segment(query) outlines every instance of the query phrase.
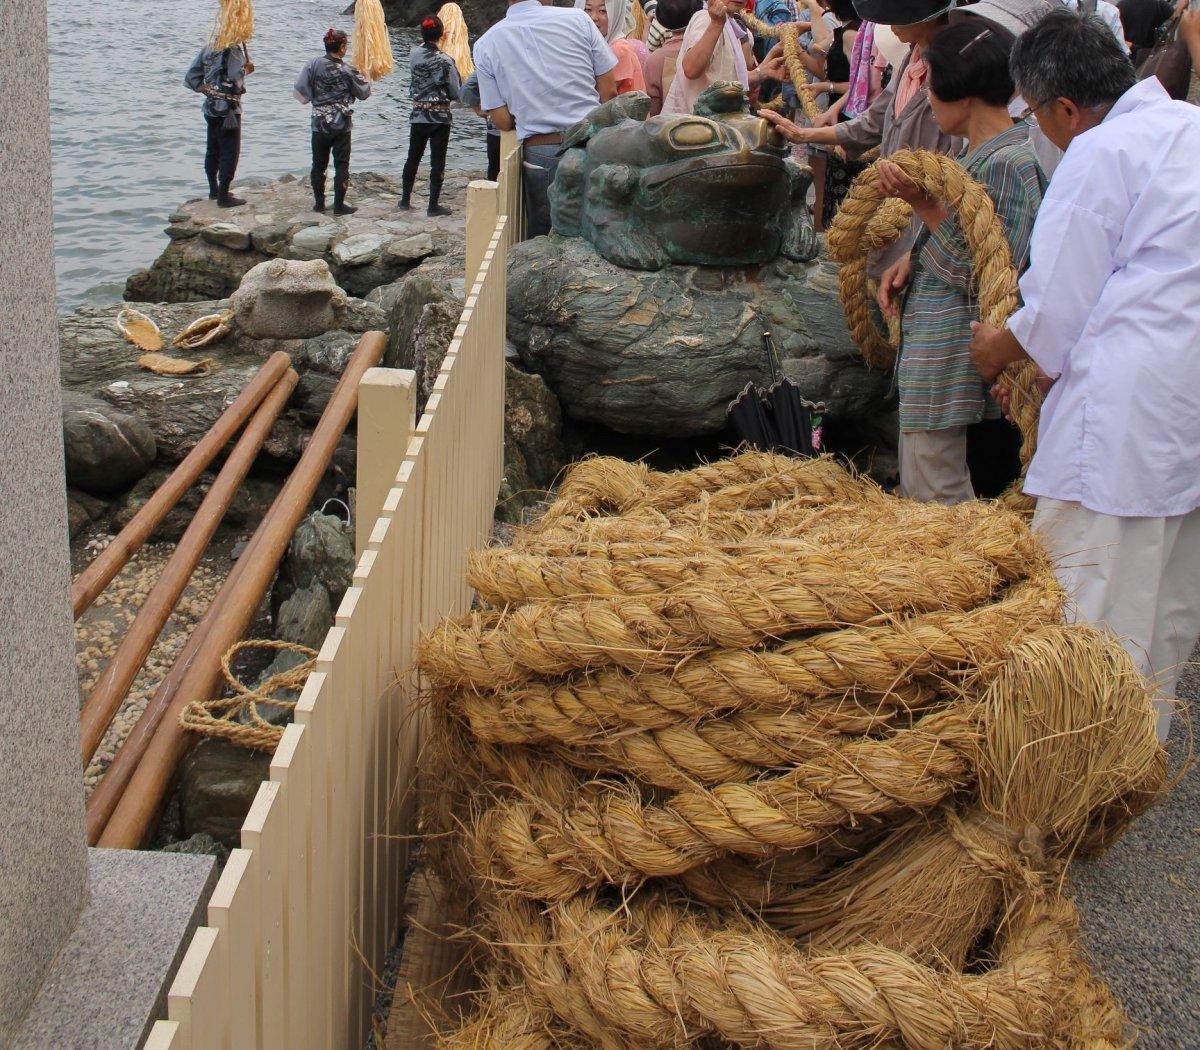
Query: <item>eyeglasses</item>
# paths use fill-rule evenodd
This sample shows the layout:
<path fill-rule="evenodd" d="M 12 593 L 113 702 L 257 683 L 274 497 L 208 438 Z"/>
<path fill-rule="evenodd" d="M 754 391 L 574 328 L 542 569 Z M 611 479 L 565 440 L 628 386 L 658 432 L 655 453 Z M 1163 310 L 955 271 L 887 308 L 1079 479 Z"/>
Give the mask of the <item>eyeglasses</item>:
<path fill-rule="evenodd" d="M 1019 122 L 1023 122 L 1027 120 L 1032 116 L 1040 109 L 1055 99 L 1047 99 L 1042 102 L 1032 105 L 1027 106 L 1015 119 Z"/>

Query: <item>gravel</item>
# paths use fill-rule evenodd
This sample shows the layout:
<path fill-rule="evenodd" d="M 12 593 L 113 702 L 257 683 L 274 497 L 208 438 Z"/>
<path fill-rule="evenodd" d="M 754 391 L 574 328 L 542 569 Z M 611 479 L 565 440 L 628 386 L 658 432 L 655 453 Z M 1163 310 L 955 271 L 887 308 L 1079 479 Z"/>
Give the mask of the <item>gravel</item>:
<path fill-rule="evenodd" d="M 1190 756 L 1200 724 L 1200 647 L 1182 676 L 1177 695 L 1184 706 L 1176 712 L 1168 745 L 1172 761 L 1172 777 L 1178 779 L 1166 799 L 1140 817 L 1105 855 L 1073 864 L 1073 892 L 1083 915 L 1084 937 L 1092 962 L 1109 982 L 1139 1031 L 1138 1050 L 1175 1050 L 1200 1046 L 1200 772 Z"/>

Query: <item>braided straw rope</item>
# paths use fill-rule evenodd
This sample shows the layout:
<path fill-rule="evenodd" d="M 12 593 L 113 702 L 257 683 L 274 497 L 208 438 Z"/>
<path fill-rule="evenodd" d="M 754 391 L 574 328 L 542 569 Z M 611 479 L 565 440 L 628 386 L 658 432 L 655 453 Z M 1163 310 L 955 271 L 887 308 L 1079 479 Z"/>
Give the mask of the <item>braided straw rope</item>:
<path fill-rule="evenodd" d="M 1002 328 L 1018 305 L 1017 277 L 1005 235 L 987 191 L 950 157 L 925 151 L 900 151 L 886 158 L 926 193 L 946 204 L 963 232 L 973 265 L 982 322 Z M 882 246 L 879 242 L 891 228 L 901 232 L 899 206 L 886 205 L 883 218 L 876 220 L 882 201 L 877 164 L 859 175 L 841 207 L 828 235 L 829 254 L 843 266 L 839 279 L 847 325 L 870 365 L 885 366 L 895 359 L 895 347 L 889 347 L 870 319 L 865 273 L 866 252 Z M 1022 434 L 1021 459 L 1023 480 L 1036 448 L 1038 418 L 1043 397 L 1035 382 L 1036 367 L 1027 361 L 1006 369 L 997 380 L 1010 398 L 1010 414 Z M 1033 502 L 1022 496 L 1018 484 L 1004 499 L 1014 509 L 1031 512 Z"/>
<path fill-rule="evenodd" d="M 815 123 L 821 114 L 809 85 L 806 70 L 798 57 L 800 31 L 794 22 L 771 26 L 747 11 L 739 11 L 737 16 L 749 31 L 760 37 L 781 39 L 784 61 L 804 114 L 810 123 Z"/>
<path fill-rule="evenodd" d="M 758 926 L 733 920 L 723 926 L 706 921 L 669 902 L 634 902 L 613 911 L 582 895 L 548 912 L 516 897 L 491 910 L 499 935 L 531 996 L 573 1026 L 583 1019 L 604 1047 L 685 1047 L 716 1036 L 738 1047 L 841 1050 L 886 1046 L 939 1050 L 947 1047 L 1006 1050 L 1075 1046 L 1077 1002 L 1096 995 L 1078 958 L 1077 916 L 1072 905 L 1057 895 L 1024 903 L 1010 922 L 996 966 L 982 974 L 962 975 L 930 968 L 904 954 L 869 945 L 830 955 L 806 955 Z M 475 1045 L 499 1047 L 489 1039 Z"/>
<path fill-rule="evenodd" d="M 180 724 L 186 729 L 201 735 L 225 740 L 238 746 L 270 753 L 276 749 L 283 734 L 283 726 L 266 721 L 259 713 L 258 704 L 266 704 L 289 711 L 294 709 L 296 702 L 277 698 L 273 695 L 280 690 L 299 693 L 315 665 L 317 652 L 302 645 L 279 640 L 251 640 L 238 643 L 225 652 L 221 660 L 222 676 L 234 693 L 233 697 L 191 702 L 180 714 Z M 240 653 L 251 649 L 299 653 L 305 657 L 304 662 L 294 668 L 272 675 L 255 688 L 249 687 L 239 679 L 232 669 L 232 662 Z"/>

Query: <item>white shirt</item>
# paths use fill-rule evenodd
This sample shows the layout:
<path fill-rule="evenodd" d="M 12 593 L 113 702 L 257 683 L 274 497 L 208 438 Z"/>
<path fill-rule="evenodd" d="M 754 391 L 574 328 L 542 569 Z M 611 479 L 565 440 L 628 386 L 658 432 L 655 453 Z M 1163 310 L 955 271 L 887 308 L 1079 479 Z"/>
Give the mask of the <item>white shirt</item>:
<path fill-rule="evenodd" d="M 1113 32 L 1122 49 L 1128 53 L 1128 47 L 1120 14 L 1118 8 L 1107 0 L 1097 0 L 1096 13 L 1109 27 Z M 1070 10 L 1078 13 L 1080 9 L 1080 0 L 1061 0 L 1064 6 Z"/>
<path fill-rule="evenodd" d="M 1116 102 L 1102 123 L 1073 139 L 1044 197 L 1032 235 L 1031 264 L 1019 282 L 1024 304 L 1008 321 L 1011 332 L 1039 366 L 1056 380 L 1042 409 L 1037 449 L 1025 487 L 1030 494 L 1077 502 L 1094 511 L 1117 516 L 1172 517 L 1200 508 L 1200 208 L 1197 203 L 1197 170 L 1200 166 L 1200 108 L 1172 100 L 1153 76 L 1135 85 Z"/>
<path fill-rule="evenodd" d="M 562 132 L 587 116 L 600 102 L 595 80 L 615 67 L 617 60 L 590 18 L 583 10 L 543 6 L 536 0 L 523 0 L 508 7 L 505 18 L 492 27 L 476 43 L 473 50 L 482 109 L 489 110 L 507 106 L 516 123 L 518 137 L 522 140 L 532 135 Z"/>

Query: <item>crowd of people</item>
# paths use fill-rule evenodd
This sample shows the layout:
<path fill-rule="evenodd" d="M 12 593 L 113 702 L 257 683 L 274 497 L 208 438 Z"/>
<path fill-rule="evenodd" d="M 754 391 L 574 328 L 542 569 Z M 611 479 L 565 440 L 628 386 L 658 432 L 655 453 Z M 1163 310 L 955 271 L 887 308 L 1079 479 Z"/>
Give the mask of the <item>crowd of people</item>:
<path fill-rule="evenodd" d="M 756 0 L 755 34 L 738 17 L 742 0 L 577 0 L 573 8 L 510 0 L 506 15 L 457 60 L 442 50 L 443 21 L 426 18 L 411 58 L 413 110 L 402 207 L 407 207 L 425 145 L 432 146 L 430 209 L 436 215 L 453 103 L 469 105 L 489 120 L 489 176 L 499 169 L 498 132 L 514 130 L 522 144 L 529 235 L 549 231 L 548 197 L 565 131 L 622 92 L 646 92 L 652 115 L 690 113 L 702 90 L 718 82 L 736 81 L 814 172 L 814 220 L 820 229 L 832 220 L 869 151 L 878 151 L 879 186 L 912 206 L 912 225 L 894 244 L 871 255 L 867 268 L 882 314 L 898 320 L 899 488 L 910 498 L 952 504 L 977 495 L 967 460 L 970 433 L 1008 408 L 993 380 L 1011 363 L 1031 359 L 1046 393 L 1037 448 L 1024 488 L 1039 501 L 1034 523 L 1051 549 L 1078 616 L 1112 627 L 1168 699 L 1200 630 L 1200 220 L 1192 189 L 1200 148 L 1200 109 L 1165 88 L 1163 56 L 1200 68 L 1200 8 L 1159 0 L 826 0 Z M 925 150 L 953 156 L 990 195 L 1020 277 L 1021 306 L 1002 330 L 979 324 L 973 266 L 957 215 L 917 187 L 889 157 L 901 150 Z M 335 212 L 345 212 L 352 101 L 367 98 L 371 85 L 344 63 L 345 35 L 333 31 L 295 83 L 297 97 L 313 105 L 313 191 L 320 210 L 330 154 L 335 162 Z M 242 84 L 254 68 L 244 51 L 202 52 L 188 74 L 188 84 L 205 93 L 210 191 L 221 206 L 231 206 Z M 793 23 L 806 92 L 817 102 L 817 119 L 804 119 L 777 32 Z M 1171 712 L 1164 706 L 1159 734 L 1166 735 Z"/>

